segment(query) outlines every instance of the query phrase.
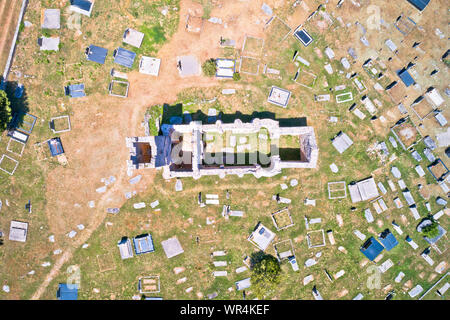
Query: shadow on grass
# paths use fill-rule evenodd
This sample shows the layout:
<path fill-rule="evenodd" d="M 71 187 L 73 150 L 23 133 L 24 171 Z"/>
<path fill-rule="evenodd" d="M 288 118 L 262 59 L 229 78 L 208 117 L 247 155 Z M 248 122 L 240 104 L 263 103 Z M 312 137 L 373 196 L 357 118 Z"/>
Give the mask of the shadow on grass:
<path fill-rule="evenodd" d="M 261 261 L 266 260 L 276 260 L 278 263 L 278 260 L 273 256 L 262 251 L 258 251 L 251 254 L 250 259 L 250 265 L 252 269 L 255 265 L 258 265 Z"/>
<path fill-rule="evenodd" d="M 25 116 L 29 111 L 27 92 L 25 87 L 21 84 L 15 81 L 7 81 L 5 90 L 10 103 L 12 119 L 7 126 L 7 129 L 10 130 L 21 127 L 24 123 Z"/>
<path fill-rule="evenodd" d="M 200 110 L 198 110 L 194 113 L 183 113 L 183 105 L 179 103 L 174 105 L 164 104 L 163 107 L 163 112 L 161 124 L 179 124 L 184 123 L 186 124 L 192 121 L 200 121 L 204 124 L 210 123 L 214 123 L 218 120 L 220 120 L 224 123 L 232 123 L 236 120 L 240 120 L 244 123 L 250 123 L 254 118 L 265 119 L 271 119 L 279 122 L 280 127 L 288 127 L 307 126 L 307 120 L 305 117 L 293 118 L 278 118 L 277 120 L 275 113 L 266 111 L 262 112 L 254 112 L 251 114 L 243 114 L 238 111 L 232 114 L 226 114 L 220 111 L 217 115 L 211 116 L 205 114 Z"/>

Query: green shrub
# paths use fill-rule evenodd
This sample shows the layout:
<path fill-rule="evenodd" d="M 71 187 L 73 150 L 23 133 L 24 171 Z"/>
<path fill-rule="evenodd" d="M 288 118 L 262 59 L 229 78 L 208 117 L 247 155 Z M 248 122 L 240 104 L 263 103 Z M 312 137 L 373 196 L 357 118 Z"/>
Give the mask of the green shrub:
<path fill-rule="evenodd" d="M 432 224 L 426 226 L 422 228 L 422 231 L 423 235 L 431 239 L 437 237 L 439 234 L 438 224 L 436 221 L 432 221 Z"/>
<path fill-rule="evenodd" d="M 0 130 L 5 130 L 10 121 L 12 117 L 11 107 L 10 106 L 10 102 L 7 96 L 5 91 L 1 90 L 0 91 Z"/>
<path fill-rule="evenodd" d="M 242 78 L 241 77 L 239 72 L 234 72 L 233 75 L 233 79 L 234 81 L 238 81 Z"/>
<path fill-rule="evenodd" d="M 274 256 L 263 254 L 252 264 L 252 274 L 251 276 L 252 290 L 258 299 L 265 299 L 269 297 L 275 293 L 277 287 L 281 280 L 280 276 L 281 274 L 281 268 L 278 260 Z"/>
<path fill-rule="evenodd" d="M 203 72 L 206 76 L 211 77 L 215 76 L 217 70 L 216 63 L 215 59 L 211 58 L 203 63 L 202 68 Z"/>

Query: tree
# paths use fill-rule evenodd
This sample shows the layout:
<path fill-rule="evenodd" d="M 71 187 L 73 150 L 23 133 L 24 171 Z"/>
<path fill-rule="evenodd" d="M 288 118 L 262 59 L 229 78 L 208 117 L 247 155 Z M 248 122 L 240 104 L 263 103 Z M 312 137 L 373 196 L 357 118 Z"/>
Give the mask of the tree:
<path fill-rule="evenodd" d="M 265 254 L 260 254 L 257 259 L 253 259 L 251 280 L 252 288 L 253 293 L 257 296 L 258 299 L 264 299 L 270 296 L 276 292 L 277 285 L 281 282 L 281 268 L 278 260 L 274 256 Z"/>
<path fill-rule="evenodd" d="M 241 77 L 239 72 L 234 72 L 233 75 L 233 79 L 234 81 L 238 81 L 242 78 Z"/>
<path fill-rule="evenodd" d="M 432 220 L 432 223 L 429 225 L 422 227 L 422 231 L 423 235 L 430 239 L 432 239 L 438 236 L 439 234 L 438 224 L 436 221 Z"/>
<path fill-rule="evenodd" d="M 211 58 L 203 63 L 202 68 L 203 72 L 206 76 L 211 77 L 215 76 L 217 70 L 216 63 L 215 59 Z"/>
<path fill-rule="evenodd" d="M 0 131 L 2 131 L 6 129 L 10 121 L 11 121 L 12 115 L 10 104 L 10 102 L 7 96 L 5 91 L 1 90 L 0 91 Z"/>

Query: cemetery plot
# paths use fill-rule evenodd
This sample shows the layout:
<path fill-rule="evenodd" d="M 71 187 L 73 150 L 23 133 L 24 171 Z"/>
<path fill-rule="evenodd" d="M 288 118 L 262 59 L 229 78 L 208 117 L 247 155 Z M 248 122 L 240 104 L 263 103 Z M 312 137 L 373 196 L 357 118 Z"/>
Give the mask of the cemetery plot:
<path fill-rule="evenodd" d="M 160 277 L 158 276 L 149 276 L 145 277 L 141 277 L 139 280 L 138 288 L 139 286 L 139 291 L 141 294 L 148 293 L 159 293 L 160 291 Z"/>
<path fill-rule="evenodd" d="M 36 143 L 34 146 L 34 148 L 37 154 L 37 159 L 40 161 L 45 160 L 51 157 L 50 149 L 49 149 L 47 141 L 43 141 L 45 142 Z"/>
<path fill-rule="evenodd" d="M 64 73 L 65 81 L 74 81 L 81 80 L 83 79 L 83 75 L 81 65 L 81 63 L 73 63 L 75 64 L 70 64 L 64 65 Z"/>
<path fill-rule="evenodd" d="M 401 15 L 394 25 L 397 29 L 399 31 L 405 36 L 406 36 L 411 32 L 413 31 L 416 26 L 416 24 L 411 18 Z"/>
<path fill-rule="evenodd" d="M 386 88 L 386 90 L 394 102 L 398 103 L 399 102 L 403 99 L 405 95 L 405 91 L 404 87 L 397 82 L 393 86 L 389 85 Z"/>
<path fill-rule="evenodd" d="M 280 70 L 268 67 L 268 66 L 266 63 L 263 68 L 263 74 L 265 74 L 268 78 L 275 79 L 282 79 L 280 75 Z"/>
<path fill-rule="evenodd" d="M 291 96 L 291 92 L 287 90 L 274 86 L 272 86 L 267 101 L 270 103 L 277 105 L 281 107 L 286 108 L 287 105 L 290 97 Z"/>
<path fill-rule="evenodd" d="M 376 80 L 382 77 L 384 71 L 387 69 L 385 65 L 379 63 L 373 60 L 370 60 L 363 65 L 363 69 L 367 72 L 370 77 L 376 79 Z"/>
<path fill-rule="evenodd" d="M 202 31 L 203 24 L 203 20 L 205 20 L 201 17 L 192 16 L 191 14 L 188 14 L 186 21 L 186 29 L 188 32 L 199 33 Z"/>
<path fill-rule="evenodd" d="M 355 78 L 353 81 L 359 93 L 362 93 L 366 91 L 367 89 L 365 85 L 361 79 L 359 78 Z"/>
<path fill-rule="evenodd" d="M 1 158 L 0 159 L 0 170 L 1 170 L 9 174 L 9 175 L 13 175 L 19 163 L 18 161 L 4 154 L 3 154 Z"/>
<path fill-rule="evenodd" d="M 428 166 L 428 168 L 430 172 L 437 181 L 442 181 L 447 175 L 449 171 L 447 167 L 445 165 L 441 160 L 442 159 L 437 159 L 432 165 Z"/>
<path fill-rule="evenodd" d="M 311 89 L 314 87 L 317 77 L 316 75 L 307 71 L 303 70 L 301 70 L 297 79 L 296 78 L 296 83 L 304 87 Z"/>
<path fill-rule="evenodd" d="M 380 197 L 373 200 L 371 202 L 377 214 L 379 214 L 387 210 L 388 208 L 385 202 L 382 197 Z"/>
<path fill-rule="evenodd" d="M 291 29 L 286 23 L 276 16 L 273 16 L 267 23 L 265 27 L 266 29 L 267 35 L 266 39 L 270 42 L 272 42 L 277 43 L 282 41 L 285 40 L 290 33 Z"/>
<path fill-rule="evenodd" d="M 345 181 L 341 181 L 337 182 L 332 182 L 328 183 L 328 191 L 329 199 L 342 199 L 347 197 L 346 189 L 346 185 Z"/>
<path fill-rule="evenodd" d="M 420 251 L 429 246 L 415 230 L 418 221 L 410 218 L 409 207 L 395 178 L 388 172 L 392 165 L 398 165 L 404 179 L 417 201 L 417 208 L 422 215 L 428 214 L 423 202 L 429 201 L 431 214 L 444 207 L 435 205 L 435 191 L 442 193 L 436 185 L 428 186 L 432 179 L 429 175 L 419 179 L 413 169 L 416 163 L 407 152 L 399 152 L 388 145 L 386 134 L 399 118 L 396 104 L 381 92 L 373 92 L 374 81 L 359 68 L 362 61 L 378 55 L 377 51 L 387 35 L 400 45 L 401 34 L 393 26 L 396 16 L 389 15 L 387 22 L 382 21 L 384 32 L 369 30 L 364 23 L 366 20 L 364 6 L 358 10 L 346 1 L 342 8 L 336 8 L 337 1 L 326 7 L 332 19 L 343 17 L 326 30 L 322 9 L 310 1 L 266 1 L 281 19 L 274 16 L 263 31 L 264 24 L 274 15 L 264 16 L 260 9 L 262 2 L 254 6 L 252 1 L 181 1 L 181 9 L 177 1 L 159 0 L 156 7 L 151 7 L 156 1 L 133 1 L 133 5 L 115 6 L 110 1 L 97 1 L 91 18 L 84 17 L 80 40 L 86 35 L 88 41 L 66 41 L 62 51 L 48 56 L 50 63 L 45 62 L 47 54 L 42 51 L 38 57 L 27 51 L 34 50 L 35 39 L 20 37 L 18 51 L 21 57 L 32 57 L 37 61 L 31 71 L 25 59 L 14 59 L 13 71 L 28 71 L 39 80 L 26 81 L 26 94 L 30 98 L 30 110 L 35 110 L 41 119 L 47 116 L 43 128 L 33 129 L 32 145 L 41 141 L 39 154 L 51 161 L 36 167 L 36 156 L 27 148 L 21 158 L 7 151 L 3 153 L 20 161 L 21 168 L 14 175 L 15 187 L 6 185 L 1 196 L 5 221 L 1 221 L 2 226 L 9 222 L 9 211 L 31 199 L 34 208 L 41 209 L 47 206 L 56 210 L 47 210 L 49 216 L 36 214 L 32 221 L 36 227 L 42 225 L 56 235 L 37 232 L 24 248 L 6 244 L 5 257 L 15 257 L 11 250 L 25 249 L 20 254 L 23 268 L 12 268 L 7 277 L 9 282 L 27 274 L 32 269 L 37 270 L 29 289 L 25 283 L 19 287 L 11 285 L 11 293 L 1 292 L 2 297 L 29 297 L 52 267 L 41 269 L 26 263 L 29 255 L 33 258 L 34 245 L 47 249 L 52 265 L 61 254 L 51 257 L 54 249 L 65 247 L 53 242 L 55 238 L 92 218 L 95 223 L 88 228 L 94 233 L 82 249 L 74 251 L 68 264 L 78 263 L 83 271 L 83 288 L 79 291 L 79 299 L 124 298 L 145 294 L 148 298 L 164 297 L 164 299 L 241 299 L 244 290 L 247 299 L 260 298 L 255 283 L 250 288 L 251 267 L 241 268 L 245 256 L 266 248 L 267 253 L 283 259 L 282 268 L 285 276 L 277 286 L 273 299 L 312 298 L 311 289 L 316 284 L 325 299 L 362 297 L 365 299 L 383 299 L 389 290 L 395 290 L 399 299 L 405 282 L 412 281 L 406 293 L 419 283 L 427 290 L 441 276 L 421 260 Z M 179 121 L 172 116 L 177 116 L 184 123 L 201 119 L 203 123 L 212 123 L 223 117 L 223 125 L 235 119 L 281 118 L 280 124 L 306 123 L 314 127 L 316 141 L 301 135 L 277 137 L 262 133 L 268 139 L 260 139 L 257 145 L 244 132 L 233 129 L 230 135 L 220 130 L 216 139 L 226 143 L 198 138 L 211 134 L 206 130 L 195 136 L 190 132 L 166 145 L 170 149 L 178 143 L 181 150 L 191 159 L 195 151 L 204 152 L 204 148 L 211 148 L 211 152 L 236 154 L 238 149 L 248 154 L 260 147 L 259 143 L 275 144 L 279 139 L 281 161 L 316 156 L 310 149 L 315 141 L 320 148 L 317 169 L 282 169 L 283 172 L 272 178 L 248 176 L 243 179 L 227 172 L 225 180 L 215 176 L 204 176 L 199 181 L 191 178 L 179 179 L 184 191 L 177 188 L 176 177 L 166 181 L 163 170 L 152 169 L 138 183 L 139 169 L 127 178 L 125 170 L 114 170 L 126 166 L 125 158 L 135 160 L 126 149 L 123 153 L 123 134 L 159 135 L 161 125 Z M 133 92 L 128 99 L 103 98 L 109 96 L 106 89 L 117 74 L 108 75 L 113 66 L 112 50 L 122 45 L 122 34 L 128 27 L 138 27 L 146 33 L 140 49 L 136 48 L 137 58 L 145 53 L 166 60 L 170 66 L 157 79 L 146 78 L 135 72 L 129 73 L 130 81 L 135 81 L 148 92 Z M 238 61 L 242 54 L 259 62 L 258 76 L 242 75 L 241 82 L 227 81 L 219 84 L 214 78 L 196 77 L 194 86 L 177 76 L 176 54 L 191 54 L 201 62 L 206 59 L 204 49 L 224 37 L 223 45 L 232 45 L 233 42 L 240 47 L 221 49 L 216 42 L 215 55 Z M 389 226 L 393 232 L 397 232 L 388 225 L 395 219 L 405 232 L 400 242 L 409 234 L 421 246 L 415 251 L 405 244 L 387 252 L 379 264 L 391 257 L 397 266 L 387 271 L 382 286 L 392 285 L 392 289 L 366 291 L 365 283 L 370 274 L 365 273 L 368 264 L 359 249 L 363 242 L 352 233 L 358 229 L 377 238 L 377 234 Z M 81 77 L 83 80 L 71 80 L 72 83 L 85 82 L 90 88 L 88 97 L 69 106 L 70 111 L 76 109 L 76 132 L 61 133 L 61 139 L 67 139 L 67 148 L 82 151 L 77 157 L 73 153 L 70 168 L 64 171 L 55 159 L 44 155 L 50 151 L 47 143 L 43 141 L 56 135 L 46 127 L 50 118 L 70 113 L 57 111 L 56 103 L 69 98 L 61 97 L 61 81 Z M 186 253 L 169 259 L 161 249 L 150 255 L 135 256 L 122 262 L 115 244 L 124 235 L 136 235 L 153 230 L 158 243 L 177 234 Z M 341 199 L 347 193 L 345 184 L 328 186 L 332 182 L 359 180 L 373 174 L 377 181 L 393 180 L 398 192 L 383 195 L 389 210 L 378 215 L 372 198 L 357 204 Z M 60 57 L 69 62 L 85 61 L 83 46 L 94 43 L 108 47 L 109 54 L 105 65 L 82 62 L 81 69 L 67 65 L 64 75 L 54 74 L 65 66 Z M 261 221 L 271 229 L 270 218 L 276 227 L 277 237 L 269 246 L 253 247 L 254 243 L 245 241 L 254 222 Z M 196 12 L 203 2 L 204 14 L 220 15 L 204 25 L 207 32 L 200 36 L 185 33 L 184 26 L 187 12 Z M 386 141 L 393 161 L 382 168 L 378 159 L 372 161 L 366 155 L 366 148 L 375 141 Z M 272 85 L 291 90 L 290 108 L 283 111 L 265 101 Z M 340 156 L 330 142 L 331 135 L 342 130 L 359 142 L 346 151 L 347 156 Z M 348 13 L 358 15 L 358 21 L 366 28 L 371 47 L 364 48 L 354 34 L 359 25 L 347 25 Z M 308 49 L 292 35 L 296 23 L 304 23 L 315 41 Z M 384 103 L 379 109 L 378 120 L 372 121 L 360 99 L 365 94 Z M 386 58 L 392 56 L 391 68 L 403 67 L 410 61 L 417 62 L 418 67 L 427 65 L 423 60 L 399 59 L 385 48 L 380 53 L 386 65 Z M 259 55 L 246 50 L 251 47 L 243 44 L 245 33 L 265 38 Z M 37 290 L 42 293 L 41 299 L 54 298 L 55 281 L 64 281 L 64 266 L 46 290 Z M 433 48 L 420 37 L 411 41 L 421 41 L 422 48 L 427 51 L 426 58 L 444 54 L 446 49 Z M 108 272 L 109 265 L 98 265 L 104 254 L 112 252 L 116 270 Z M 354 101 L 337 104 L 331 98 L 351 90 Z M 158 27 L 160 22 L 167 40 L 163 50 L 157 50 L 163 43 L 157 43 L 153 50 L 150 42 L 163 35 Z M 40 27 L 32 12 L 36 6 L 26 9 L 33 27 L 25 28 L 25 34 Z M 174 170 L 175 175 L 191 174 L 189 165 L 184 163 Z M 294 255 L 302 270 L 300 277 L 288 265 Z M 169 16 L 177 17 L 174 27 L 178 31 L 165 33 L 170 26 L 164 21 Z M 420 164 L 425 171 L 429 163 L 424 155 L 422 143 L 414 147 L 424 157 Z M 267 73 L 277 79 L 259 78 L 259 69 L 268 63 Z M 400 269 L 406 273 L 405 280 L 395 285 L 393 279 Z M 116 107 L 132 99 L 136 107 L 125 111 Z M 101 222 L 107 207 L 121 212 Z M 416 184 L 421 183 L 425 187 L 421 193 L 433 193 L 429 200 L 421 198 Z M 336 51 L 336 57 L 328 59 L 323 50 L 330 45 Z M 314 94 L 324 93 L 327 99 L 312 106 Z M 376 219 L 369 225 L 363 214 L 368 207 Z M 442 65 L 437 76 L 429 76 L 431 70 L 422 72 L 424 77 L 438 81 L 442 75 Z M 351 60 L 351 70 L 346 70 L 339 61 L 344 56 Z M 148 153 L 161 154 L 151 144 L 141 142 Z M 71 240 L 63 241 L 82 245 L 83 231 Z M 406 0 L 397 11 L 415 11 Z M 401 46 L 412 55 L 419 55 L 410 43 Z M 142 117 L 146 107 L 150 113 L 157 108 L 158 117 Z M 136 17 L 138 24 L 127 26 L 129 19 L 123 19 L 127 14 Z M 55 131 L 66 130 L 64 121 L 55 121 Z M 397 210 L 392 199 L 398 195 L 404 207 Z M 215 250 L 227 250 L 226 257 L 210 256 Z M 112 174 L 119 179 L 110 186 L 104 178 Z M 307 65 L 293 58 L 295 51 L 311 64 Z M 227 278 L 210 275 L 214 271 L 228 271 Z M 133 210 L 133 204 L 145 201 L 146 209 Z M 232 217 L 232 210 L 243 210 L 244 218 Z M 331 76 L 324 70 L 324 64 L 330 63 L 334 69 Z M 114 20 L 114 35 L 103 40 Z M 264 244 L 268 231 L 259 229 L 260 240 Z M 421 23 L 426 28 L 429 10 L 423 13 Z M 437 264 L 446 258 L 437 255 L 437 251 L 431 253 Z M 29 190 L 24 182 L 36 181 L 35 190 Z M 283 212 L 272 217 L 273 213 L 288 206 L 290 215 Z M 330 240 L 328 231 L 331 228 L 337 236 L 336 242 Z M 445 212 L 439 221 L 443 227 L 448 228 Z M 248 279 L 248 285 L 234 286 L 235 281 Z M 45 198 L 33 195 L 34 191 L 45 190 Z M 120 152 L 119 156 L 109 157 L 103 151 Z M 363 122 L 355 115 L 359 109 L 366 118 Z M 323 268 L 326 268 L 334 283 L 324 277 Z M 359 57 L 351 59 L 350 44 Z M 354 83 L 356 78 L 365 82 L 360 88 Z M 120 135 L 111 135 L 111 128 L 118 128 Z M 310 223 L 308 229 L 303 226 L 304 215 Z M 314 11 L 318 15 L 305 22 L 309 14 Z M 294 82 L 293 77 L 300 67 L 302 71 Z M 299 286 L 305 276 L 309 285 Z M 146 14 L 150 11 L 158 15 L 153 19 Z M 2 140 L 5 150 L 10 138 Z M 190 26 L 195 28 L 194 19 L 187 21 Z M 219 109 L 213 116 L 207 109 Z M 442 147 L 436 151 L 436 156 L 444 153 Z M 290 33 L 281 20 L 290 24 Z M 15 264 L 6 261 L 3 269 Z M 444 98 L 445 87 L 438 86 Z M 226 262 L 229 264 L 221 268 L 218 262 Z M 51 100 L 49 111 L 44 101 Z M 31 154 L 30 162 L 21 160 Z M 425 85 L 423 79 L 417 77 L 418 83 Z M 228 207 L 223 218 L 222 206 Z M 385 11 L 397 4 L 387 4 Z M 150 83 L 154 90 L 148 90 L 146 83 Z M 42 1 L 48 5 L 56 3 L 53 1 Z M 349 77 L 357 71 L 361 76 Z M 346 86 L 341 92 L 334 88 Z M 31 175 L 29 170 L 40 169 Z M 209 170 L 212 173 L 228 170 Z M 368 1 L 354 1 L 366 5 Z M 282 129 L 282 132 L 289 133 L 289 128 Z M 271 196 L 278 193 L 278 201 Z M 349 105 L 356 104 L 348 113 Z M 346 274 L 334 281 L 345 270 Z M 295 186 L 289 183 L 295 177 Z M 198 151 L 194 148 L 199 139 Z M 330 196 L 338 201 L 328 201 Z M 426 132 L 434 139 L 433 132 Z M 241 6 L 251 10 L 239 10 Z M 92 79 L 84 79 L 84 73 Z M 5 179 L 11 177 L 3 172 Z M 324 184 L 327 183 L 328 198 Z M 38 177 L 48 175 L 48 179 Z M 435 289 L 430 294 L 436 296 Z"/>
<path fill-rule="evenodd" d="M 97 255 L 97 260 L 100 273 L 101 272 L 109 271 L 111 270 L 115 270 L 116 267 L 115 264 L 113 257 L 111 253 L 107 253 L 102 255 Z"/>
<path fill-rule="evenodd" d="M 276 212 L 271 215 L 273 222 L 278 231 L 294 226 L 294 223 L 291 216 L 288 208 L 283 209 Z"/>
<path fill-rule="evenodd" d="M 239 73 L 240 72 L 252 75 L 257 75 L 259 71 L 259 59 L 243 56 L 240 59 Z"/>
<path fill-rule="evenodd" d="M 18 129 L 23 132 L 27 134 L 31 134 L 37 119 L 38 118 L 30 114 L 26 113 L 20 121 L 20 123 L 17 123 L 20 116 L 16 116 L 16 118 L 12 120 L 14 121 L 12 122 L 16 124 L 16 129 Z"/>
<path fill-rule="evenodd" d="M 415 113 L 419 118 L 419 119 L 423 120 L 433 112 L 434 110 L 433 106 L 427 102 L 423 97 L 420 101 L 412 105 L 411 106 L 411 107 Z"/>
<path fill-rule="evenodd" d="M 352 92 L 348 92 L 344 93 L 336 95 L 336 102 L 339 103 L 343 103 L 348 102 L 353 100 L 353 96 Z"/>
<path fill-rule="evenodd" d="M 243 44 L 243 48 L 242 52 L 246 54 L 246 55 L 250 55 L 259 56 L 261 53 L 264 44 L 264 40 L 263 39 L 250 36 L 246 36 Z"/>
<path fill-rule="evenodd" d="M 360 109 L 356 108 L 354 108 L 352 112 L 360 119 L 363 120 L 367 117 L 366 116 Z"/>
<path fill-rule="evenodd" d="M 305 47 L 309 46 L 313 41 L 313 39 L 308 32 L 304 29 L 302 29 L 302 25 L 301 25 L 295 29 L 293 33 L 293 36 L 299 40 Z"/>
<path fill-rule="evenodd" d="M 391 130 L 404 149 L 408 149 L 419 141 L 420 141 L 421 137 L 420 133 L 418 131 L 410 119 L 408 117 L 400 120 Z"/>
<path fill-rule="evenodd" d="M 378 83 L 383 87 L 381 88 L 386 88 L 388 85 L 392 83 L 392 79 L 385 74 L 387 73 L 383 73 L 383 75 L 382 75 L 377 79 Z"/>
<path fill-rule="evenodd" d="M 283 260 L 288 258 L 289 257 L 294 255 L 294 250 L 291 238 L 287 240 L 284 240 L 274 244 L 274 247 L 278 260 L 282 261 Z"/>
<path fill-rule="evenodd" d="M 324 232 L 322 228 L 321 230 L 312 231 L 307 234 L 307 239 L 308 247 L 311 248 L 321 247 L 326 245 Z"/>
<path fill-rule="evenodd" d="M 54 133 L 59 133 L 66 132 L 71 130 L 70 117 L 67 115 L 63 115 L 65 116 L 54 117 L 50 119 L 50 128 L 53 132 Z"/>
<path fill-rule="evenodd" d="M 10 138 L 6 150 L 19 156 L 22 156 L 23 150 L 24 152 L 25 145 L 24 143 L 19 141 L 12 138 Z"/>
<path fill-rule="evenodd" d="M 114 80 L 113 79 L 109 86 L 109 94 L 113 96 L 121 97 L 126 98 L 128 94 L 129 84 L 129 82 Z"/>

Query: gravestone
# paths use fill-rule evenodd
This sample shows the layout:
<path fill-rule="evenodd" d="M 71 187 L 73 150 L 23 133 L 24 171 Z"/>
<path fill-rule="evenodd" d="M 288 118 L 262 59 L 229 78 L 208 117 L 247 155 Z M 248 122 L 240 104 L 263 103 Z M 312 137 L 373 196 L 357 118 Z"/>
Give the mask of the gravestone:
<path fill-rule="evenodd" d="M 177 179 L 175 186 L 175 191 L 181 191 L 183 190 L 182 183 L 180 179 Z"/>

